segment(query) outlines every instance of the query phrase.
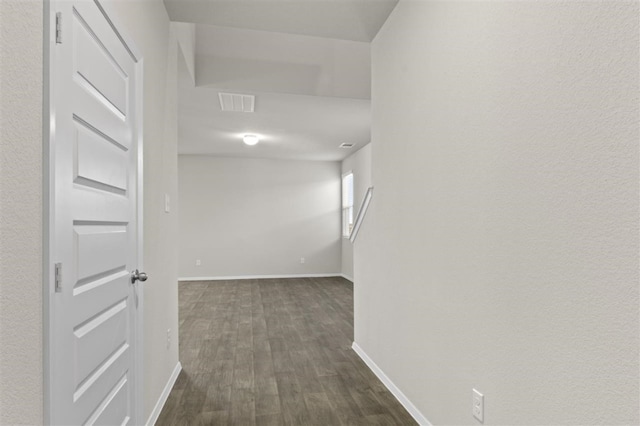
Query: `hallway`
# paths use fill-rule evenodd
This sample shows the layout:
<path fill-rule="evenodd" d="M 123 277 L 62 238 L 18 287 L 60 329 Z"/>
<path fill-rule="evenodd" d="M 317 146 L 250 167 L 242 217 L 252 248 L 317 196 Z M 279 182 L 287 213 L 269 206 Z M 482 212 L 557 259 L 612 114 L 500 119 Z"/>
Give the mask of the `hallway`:
<path fill-rule="evenodd" d="M 199 424 L 274 425 L 332 425 L 353 424 L 408 425 L 416 423 L 412 418 L 350 348 L 353 340 L 353 284 L 341 278 L 284 279 L 200 282 L 188 282 L 179 284 L 180 334 L 180 358 L 183 368 L 160 416 L 157 425 Z"/>

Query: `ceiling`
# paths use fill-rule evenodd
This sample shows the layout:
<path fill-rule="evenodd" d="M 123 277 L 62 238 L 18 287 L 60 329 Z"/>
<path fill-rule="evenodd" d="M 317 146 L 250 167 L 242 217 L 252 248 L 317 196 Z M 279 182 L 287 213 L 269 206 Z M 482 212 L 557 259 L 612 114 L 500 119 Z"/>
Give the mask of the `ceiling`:
<path fill-rule="evenodd" d="M 179 67 L 179 154 L 323 161 L 340 161 L 370 141 L 371 114 L 370 105 L 370 42 L 398 0 L 213 0 L 209 1 L 165 0 L 171 19 L 187 23 L 173 23 L 184 58 Z M 255 96 L 255 113 L 222 111 L 218 95 L 221 91 Z M 246 146 L 241 141 L 243 134 L 257 134 L 262 140 L 257 146 Z M 343 143 L 354 144 L 351 150 L 338 147 Z"/>
<path fill-rule="evenodd" d="M 184 90 L 179 99 L 180 142 L 179 153 L 184 154 L 204 154 L 220 156 L 322 161 L 339 161 L 353 152 L 339 147 L 342 142 L 356 143 L 356 148 L 366 145 L 370 139 L 370 101 L 354 99 L 342 99 L 338 101 L 325 97 L 299 96 L 293 101 L 291 95 L 275 94 L 256 94 L 256 113 L 222 112 L 217 97 L 218 90 L 209 88 L 193 88 Z M 241 142 L 243 134 L 257 134 L 261 142 L 255 146 L 247 146 Z"/>

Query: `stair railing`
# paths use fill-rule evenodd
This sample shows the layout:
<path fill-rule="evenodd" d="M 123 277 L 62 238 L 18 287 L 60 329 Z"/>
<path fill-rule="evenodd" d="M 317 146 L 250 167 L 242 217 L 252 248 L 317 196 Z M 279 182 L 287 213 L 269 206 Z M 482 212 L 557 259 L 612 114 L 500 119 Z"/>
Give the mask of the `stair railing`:
<path fill-rule="evenodd" d="M 372 197 L 373 191 L 373 186 L 368 188 L 360 208 L 356 217 L 352 231 L 349 238 L 350 242 L 354 243 L 369 206 Z"/>

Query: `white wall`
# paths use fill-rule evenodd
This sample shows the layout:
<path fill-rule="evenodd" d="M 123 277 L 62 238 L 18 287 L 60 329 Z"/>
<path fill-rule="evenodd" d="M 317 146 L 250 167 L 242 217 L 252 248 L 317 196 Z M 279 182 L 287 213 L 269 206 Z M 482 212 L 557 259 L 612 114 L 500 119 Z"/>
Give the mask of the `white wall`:
<path fill-rule="evenodd" d="M 0 4 L 1 82 L 1 155 L 0 230 L 1 275 L 0 322 L 0 424 L 39 424 L 43 423 L 42 294 L 42 183 L 43 1 L 1 0 Z M 145 269 L 151 277 L 145 286 L 145 369 L 144 373 L 145 411 L 147 417 L 178 360 L 177 337 L 174 333 L 174 344 L 166 350 L 166 328 L 177 330 L 177 250 L 173 242 L 177 237 L 177 218 L 174 211 L 170 214 L 164 214 L 164 192 L 169 193 L 177 201 L 176 61 L 178 56 L 174 40 L 170 41 L 169 22 L 163 3 L 155 0 L 128 2 L 109 0 L 109 4 L 144 56 L 144 150 L 145 190 L 144 195 L 145 245 L 144 256 Z"/>
<path fill-rule="evenodd" d="M 42 73 L 43 25 L 43 5 L 42 1 L 1 0 L 0 8 L 0 286 L 0 424 L 37 424 L 43 422 L 42 339 L 42 148 L 42 103 L 43 81 Z"/>
<path fill-rule="evenodd" d="M 478 424 L 471 415 L 471 388 L 485 394 L 485 424 L 639 424 L 639 246 L 639 149 L 639 53 L 638 2 L 439 1 L 435 2 L 400 2 L 372 45 L 373 177 L 376 191 L 355 252 L 355 340 L 432 424 Z"/>
<path fill-rule="evenodd" d="M 336 162 L 316 162 L 226 158 L 203 156 L 181 156 L 179 160 L 180 226 L 180 278 L 312 274 L 340 274 L 340 164 Z M 201 266 L 196 266 L 196 259 L 201 259 Z M 301 256 L 305 258 L 305 265 L 300 263 Z"/>
<path fill-rule="evenodd" d="M 369 143 L 342 161 L 341 169 L 343 175 L 351 171 L 354 176 L 354 220 L 357 213 L 361 206 L 363 200 L 368 188 L 372 185 L 371 179 L 372 151 L 372 145 Z M 342 273 L 347 277 L 353 281 L 353 245 L 348 238 L 342 238 Z"/>

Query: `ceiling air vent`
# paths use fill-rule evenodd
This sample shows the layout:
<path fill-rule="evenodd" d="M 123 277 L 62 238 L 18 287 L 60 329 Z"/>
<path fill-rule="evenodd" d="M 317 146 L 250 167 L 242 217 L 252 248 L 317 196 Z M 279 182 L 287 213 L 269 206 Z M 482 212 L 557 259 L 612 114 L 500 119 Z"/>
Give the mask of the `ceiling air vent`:
<path fill-rule="evenodd" d="M 219 97 L 221 109 L 222 111 L 241 112 L 254 112 L 255 102 L 255 96 L 251 95 L 228 93 L 219 92 Z"/>
<path fill-rule="evenodd" d="M 352 148 L 355 145 L 351 143 L 342 143 L 339 147 L 341 148 L 348 149 Z"/>

